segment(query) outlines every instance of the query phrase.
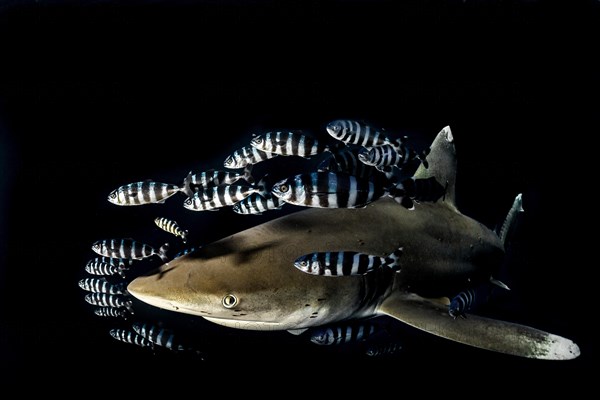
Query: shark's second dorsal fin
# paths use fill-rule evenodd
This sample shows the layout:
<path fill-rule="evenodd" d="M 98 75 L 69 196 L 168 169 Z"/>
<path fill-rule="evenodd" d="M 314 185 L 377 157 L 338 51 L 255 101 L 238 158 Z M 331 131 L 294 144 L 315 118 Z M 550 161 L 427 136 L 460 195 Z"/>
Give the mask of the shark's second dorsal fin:
<path fill-rule="evenodd" d="M 455 199 L 456 167 L 456 153 L 453 135 L 449 126 L 445 126 L 437 135 L 431 145 L 429 153 L 426 157 L 428 166 L 421 164 L 415 172 L 414 177 L 418 179 L 424 179 L 433 177 L 443 186 L 447 188 L 443 198 L 446 203 L 456 210 Z"/>

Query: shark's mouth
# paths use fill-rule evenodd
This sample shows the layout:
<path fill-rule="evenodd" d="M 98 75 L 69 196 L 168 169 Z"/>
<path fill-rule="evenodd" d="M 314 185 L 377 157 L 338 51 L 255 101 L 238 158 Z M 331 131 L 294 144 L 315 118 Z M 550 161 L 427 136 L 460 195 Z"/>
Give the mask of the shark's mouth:
<path fill-rule="evenodd" d="M 247 330 L 253 330 L 266 331 L 281 330 L 288 329 L 286 326 L 278 322 L 258 320 L 239 319 L 235 318 L 216 317 L 203 315 L 205 319 L 216 324 L 232 328 Z"/>

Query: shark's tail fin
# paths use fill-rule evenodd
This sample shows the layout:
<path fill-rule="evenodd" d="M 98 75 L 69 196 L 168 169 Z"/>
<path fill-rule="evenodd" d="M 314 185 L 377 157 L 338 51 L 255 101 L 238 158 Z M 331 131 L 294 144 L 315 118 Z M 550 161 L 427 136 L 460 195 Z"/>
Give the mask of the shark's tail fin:
<path fill-rule="evenodd" d="M 514 227 L 516 218 L 519 213 L 524 211 L 522 204 L 522 195 L 520 192 L 515 198 L 513 204 L 508 212 L 503 224 L 497 233 L 501 240 L 505 249 L 507 248 L 509 234 Z"/>

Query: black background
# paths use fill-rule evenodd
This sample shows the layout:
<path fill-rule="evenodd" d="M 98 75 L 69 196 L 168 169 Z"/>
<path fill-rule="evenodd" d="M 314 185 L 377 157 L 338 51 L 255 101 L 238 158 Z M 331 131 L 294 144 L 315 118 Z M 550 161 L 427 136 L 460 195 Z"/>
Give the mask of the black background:
<path fill-rule="evenodd" d="M 539 391 L 551 385 L 577 388 L 594 355 L 588 308 L 593 299 L 586 288 L 596 266 L 585 259 L 585 234 L 573 226 L 592 199 L 588 184 L 576 182 L 587 173 L 598 110 L 593 89 L 598 80 L 592 57 L 598 42 L 598 2 L 574 2 L 567 8 L 556 1 L 438 1 L 340 1 L 267 1 L 79 2 L 5 2 L 0 5 L 1 68 L 0 83 L 0 236 L 0 357 L 7 375 L 45 376 L 80 373 L 96 386 L 99 380 L 166 379 L 170 385 L 190 374 L 200 382 L 223 378 L 235 387 L 269 391 L 272 378 L 293 388 L 310 390 L 318 381 L 348 388 L 362 379 L 369 385 L 405 379 L 407 387 L 436 388 L 416 384 L 434 377 L 441 387 L 464 388 L 473 380 L 505 388 L 520 381 Z M 246 144 L 250 134 L 269 129 L 294 128 L 324 136 L 326 123 L 337 118 L 363 119 L 427 144 L 448 124 L 455 135 L 459 166 L 458 205 L 462 212 L 491 227 L 501 223 L 516 193 L 523 193 L 526 213 L 520 221 L 512 262 L 502 274 L 513 290 L 488 309 L 489 314 L 566 336 L 581 345 L 582 357 L 569 362 L 541 362 L 493 354 L 428 337 L 415 339 L 421 346 L 390 362 L 367 360 L 298 341 L 295 336 L 224 331 L 218 349 L 206 360 L 147 352 L 115 341 L 106 334 L 109 323 L 93 315 L 77 283 L 96 239 L 142 235 L 145 222 L 162 207 L 192 226 L 197 242 L 207 243 L 259 222 L 227 211 L 193 216 L 170 203 L 148 209 L 123 209 L 106 203 L 106 194 L 121 184 L 147 179 L 178 183 L 190 169 L 219 167 L 226 154 Z M 593 228 L 592 214 L 582 220 Z"/>

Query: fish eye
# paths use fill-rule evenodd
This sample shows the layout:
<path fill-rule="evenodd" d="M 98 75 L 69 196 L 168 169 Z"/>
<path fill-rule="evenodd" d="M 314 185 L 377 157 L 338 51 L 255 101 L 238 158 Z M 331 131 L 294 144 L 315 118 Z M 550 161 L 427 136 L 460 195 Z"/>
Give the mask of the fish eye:
<path fill-rule="evenodd" d="M 237 297 L 235 295 L 231 294 L 228 294 L 224 296 L 222 300 L 222 305 L 226 308 L 231 308 L 237 305 L 238 301 Z"/>
<path fill-rule="evenodd" d="M 289 190 L 289 186 L 285 184 L 283 184 L 279 186 L 279 190 L 281 193 L 285 193 Z"/>

